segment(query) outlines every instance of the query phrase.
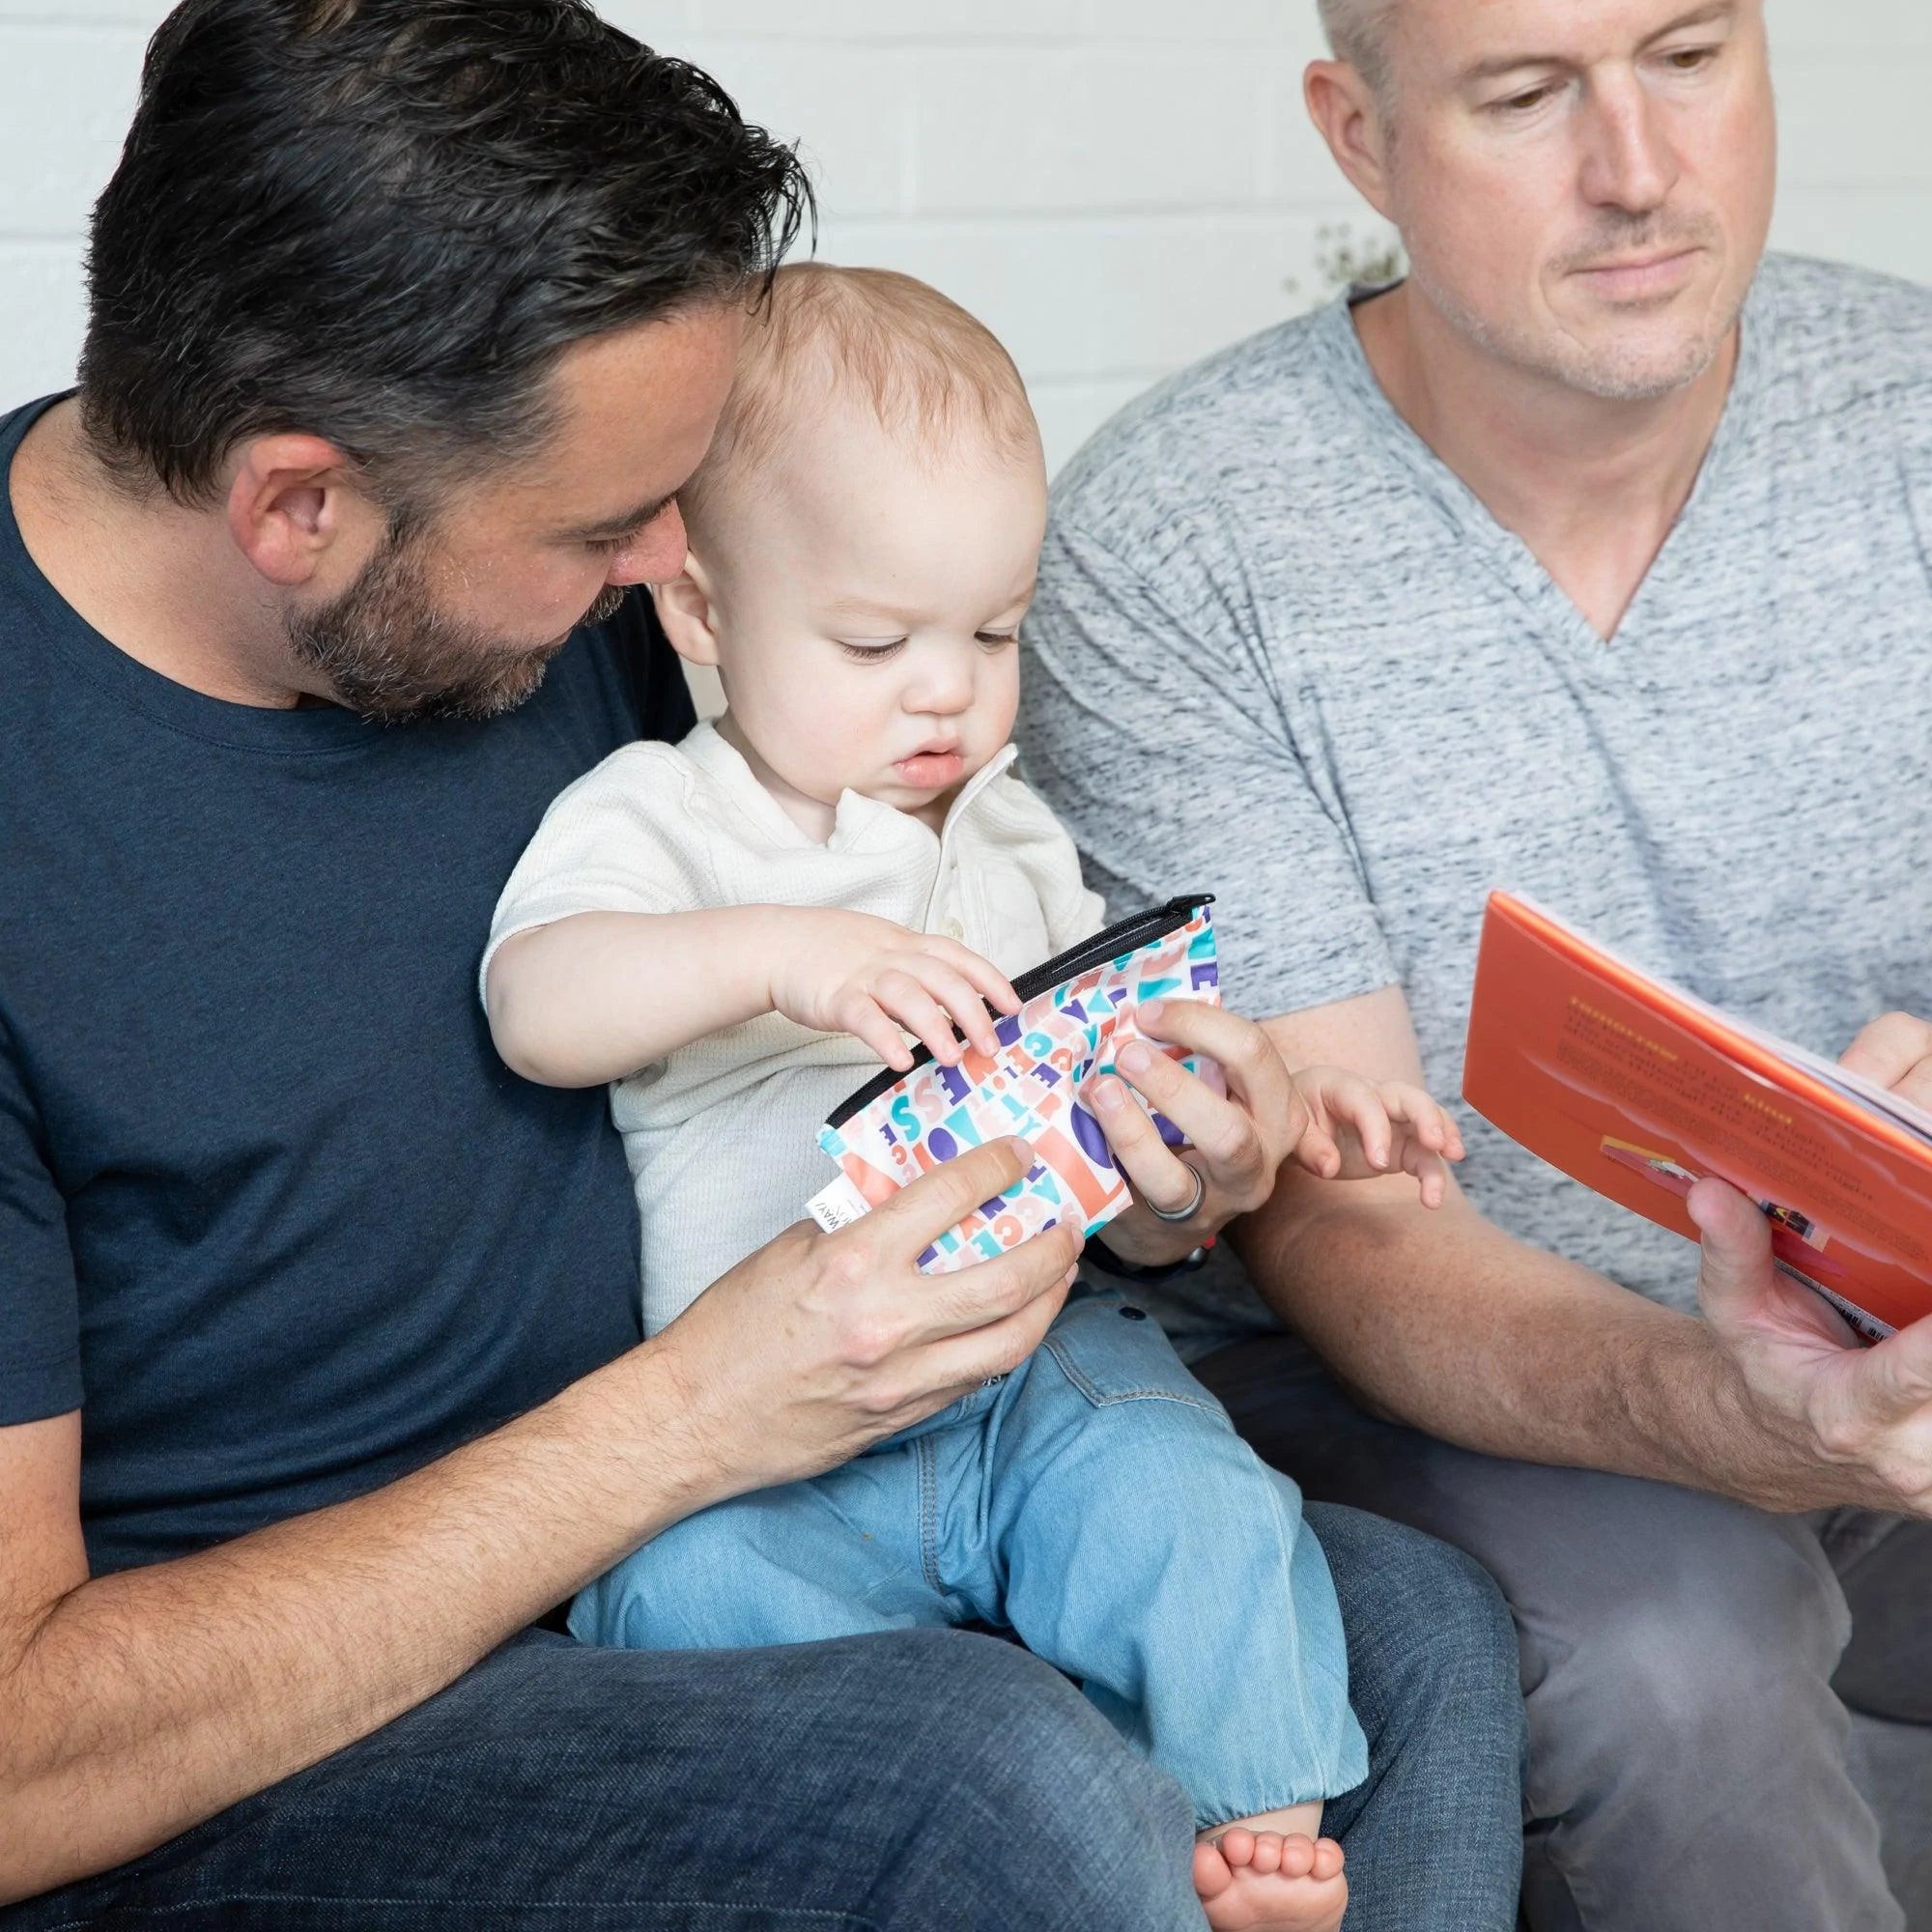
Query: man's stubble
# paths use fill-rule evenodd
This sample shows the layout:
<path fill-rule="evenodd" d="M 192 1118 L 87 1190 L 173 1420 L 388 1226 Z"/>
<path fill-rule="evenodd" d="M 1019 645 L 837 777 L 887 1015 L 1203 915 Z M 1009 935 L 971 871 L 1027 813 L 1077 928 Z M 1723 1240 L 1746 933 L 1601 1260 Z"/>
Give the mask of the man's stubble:
<path fill-rule="evenodd" d="M 1729 339 L 1743 309 L 1743 292 L 1662 357 L 1611 337 L 1598 345 L 1565 332 L 1514 327 L 1482 314 L 1434 273 L 1427 260 L 1411 261 L 1411 272 L 1421 292 L 1456 330 L 1496 361 L 1584 394 L 1611 402 L 1651 402 L 1689 386 L 1712 367 Z M 1567 274 L 1619 254 L 1698 246 L 1718 251 L 1723 239 L 1718 224 L 1703 216 L 1641 217 L 1610 222 L 1550 265 L 1557 274 Z"/>
<path fill-rule="evenodd" d="M 429 582 L 421 538 L 394 531 L 350 589 L 320 609 L 294 613 L 285 621 L 288 645 L 298 663 L 319 673 L 337 703 L 374 722 L 397 724 L 435 717 L 485 721 L 514 708 L 535 694 L 551 661 L 567 643 L 570 632 L 539 646 L 518 646 L 440 609 Z M 614 615 L 628 592 L 614 585 L 603 591 L 579 623 L 600 623 Z"/>

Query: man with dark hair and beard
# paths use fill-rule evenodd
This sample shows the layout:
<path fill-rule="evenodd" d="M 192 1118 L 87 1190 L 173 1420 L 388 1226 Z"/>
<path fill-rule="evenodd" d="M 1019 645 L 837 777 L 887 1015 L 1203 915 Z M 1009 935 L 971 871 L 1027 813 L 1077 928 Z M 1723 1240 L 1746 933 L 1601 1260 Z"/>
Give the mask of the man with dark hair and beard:
<path fill-rule="evenodd" d="M 735 1268 L 663 1336 L 639 1346 L 631 1187 L 601 1096 L 518 1081 L 492 1052 L 472 980 L 497 894 L 553 795 L 624 741 L 685 730 L 690 701 L 630 587 L 677 573 L 686 549 L 674 498 L 712 437 L 746 315 L 810 207 L 799 167 L 698 71 L 640 47 L 574 0 L 186 0 L 155 37 L 127 150 L 94 220 L 90 322 L 78 392 L 0 415 L 0 800 L 10 861 L 0 951 L 0 1923 L 435 1927 L 673 1924 L 1170 1928 L 1197 1924 L 1189 1807 L 1051 1669 L 985 1636 L 924 1630 L 781 1651 L 663 1656 L 577 1648 L 543 1623 L 553 1606 L 669 1523 L 719 1499 L 826 1468 L 1025 1358 L 1063 1301 L 1077 1247 L 1063 1229 L 927 1293 L 916 1258 L 933 1237 L 1022 1172 L 1014 1144 L 979 1150 L 837 1236 L 799 1226 Z M 1466 1558 L 1342 1511 L 1323 1532 L 1350 1627 L 1373 1776 L 1334 1816 L 1365 1889 L 1411 1813 L 1453 1827 L 1457 1804 L 1515 1804 L 1515 1793 L 1459 1787 L 1455 1661 L 1508 1627 Z"/>

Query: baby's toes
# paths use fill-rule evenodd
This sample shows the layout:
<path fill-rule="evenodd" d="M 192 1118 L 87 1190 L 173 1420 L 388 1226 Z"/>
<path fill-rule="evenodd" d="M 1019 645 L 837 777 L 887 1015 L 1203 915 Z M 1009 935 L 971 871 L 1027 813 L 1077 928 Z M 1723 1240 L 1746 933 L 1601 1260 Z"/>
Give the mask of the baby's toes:
<path fill-rule="evenodd" d="M 1216 1845 L 1208 1842 L 1198 1842 L 1194 1853 L 1192 1877 L 1197 1895 L 1205 1902 L 1212 1900 L 1228 1889 L 1235 1882 L 1234 1872 Z"/>
<path fill-rule="evenodd" d="M 1318 1880 L 1326 1881 L 1338 1876 L 1344 1868 L 1345 1857 L 1342 1847 L 1336 1841 L 1324 1837 L 1316 1842 L 1313 1848 L 1311 1875 Z"/>
<path fill-rule="evenodd" d="M 1223 1833 L 1215 1842 L 1222 1857 L 1229 1867 L 1236 1870 L 1248 1866 L 1254 1858 L 1258 1841 L 1256 1833 L 1244 1827 L 1235 1826 Z"/>
<path fill-rule="evenodd" d="M 1283 1869 L 1283 1851 L 1285 1842 L 1281 1834 L 1269 1832 L 1258 1833 L 1252 1867 L 1259 1874 L 1273 1875 Z"/>
<path fill-rule="evenodd" d="M 1304 1834 L 1290 1834 L 1284 1839 L 1279 1868 L 1283 1876 L 1296 1879 L 1308 1877 L 1314 1868 L 1316 1848 L 1312 1840 Z"/>

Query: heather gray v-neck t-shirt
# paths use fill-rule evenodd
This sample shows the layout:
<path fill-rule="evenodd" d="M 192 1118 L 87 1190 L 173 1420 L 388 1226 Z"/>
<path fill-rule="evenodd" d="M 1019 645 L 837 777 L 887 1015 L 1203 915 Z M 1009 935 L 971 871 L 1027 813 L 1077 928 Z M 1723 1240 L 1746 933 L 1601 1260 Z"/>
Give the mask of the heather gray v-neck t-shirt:
<path fill-rule="evenodd" d="M 1462 1052 L 1484 897 L 1496 885 L 1528 895 L 1632 959 L 1776 1032 L 1833 1054 L 1882 1010 L 1932 1009 L 1932 293 L 1842 267 L 1771 258 L 1747 304 L 1734 389 L 1691 498 L 1611 642 L 1601 640 L 1537 562 L 1396 415 L 1367 366 L 1345 300 L 1233 348 L 1141 399 L 1097 435 L 1060 479 L 1027 648 L 1021 736 L 1026 773 L 1075 834 L 1093 886 L 1122 910 L 1190 889 L 1213 890 L 1228 1004 L 1259 1019 L 1401 984 L 1413 1013 L 1432 1090 L 1454 1103 L 1471 1150 L 1462 1177 L 1476 1205 L 1509 1232 L 1677 1306 L 1692 1306 L 1693 1250 L 1528 1156 L 1460 1105 Z M 1194 1353 L 1266 1321 L 1234 1263 L 1218 1261 L 1164 1293 L 1159 1313 Z"/>

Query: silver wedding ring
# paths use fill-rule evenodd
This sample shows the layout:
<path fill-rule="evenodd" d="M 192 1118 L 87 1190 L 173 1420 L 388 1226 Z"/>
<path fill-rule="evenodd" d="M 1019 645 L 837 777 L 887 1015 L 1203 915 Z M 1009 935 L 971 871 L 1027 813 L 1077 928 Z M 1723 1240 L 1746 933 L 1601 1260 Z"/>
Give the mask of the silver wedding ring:
<path fill-rule="evenodd" d="M 1181 1162 L 1194 1179 L 1194 1191 L 1185 1205 L 1178 1209 L 1165 1209 L 1149 1201 L 1150 1211 L 1156 1217 L 1166 1222 L 1179 1223 L 1191 1219 L 1203 1205 L 1206 1189 L 1205 1179 L 1201 1172 L 1190 1163 Z"/>

